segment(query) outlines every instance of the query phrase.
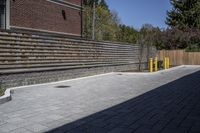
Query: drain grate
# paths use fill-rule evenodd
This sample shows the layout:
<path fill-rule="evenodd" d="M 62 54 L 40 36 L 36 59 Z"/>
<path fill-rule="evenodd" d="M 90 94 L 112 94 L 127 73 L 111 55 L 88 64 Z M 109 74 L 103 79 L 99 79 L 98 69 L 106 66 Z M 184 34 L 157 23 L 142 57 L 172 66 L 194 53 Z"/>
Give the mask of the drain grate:
<path fill-rule="evenodd" d="M 72 86 L 61 85 L 59 86 L 55 86 L 55 88 L 68 88 Z"/>

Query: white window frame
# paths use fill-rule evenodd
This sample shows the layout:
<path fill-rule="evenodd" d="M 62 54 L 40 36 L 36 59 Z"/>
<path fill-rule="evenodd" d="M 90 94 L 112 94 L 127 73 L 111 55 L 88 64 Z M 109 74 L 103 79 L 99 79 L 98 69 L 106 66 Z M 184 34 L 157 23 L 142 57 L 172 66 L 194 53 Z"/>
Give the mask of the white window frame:
<path fill-rule="evenodd" d="M 46 0 L 46 1 L 54 3 L 60 5 L 64 6 L 77 10 L 82 10 L 82 9 L 81 5 L 79 5 L 71 3 L 61 0 Z"/>

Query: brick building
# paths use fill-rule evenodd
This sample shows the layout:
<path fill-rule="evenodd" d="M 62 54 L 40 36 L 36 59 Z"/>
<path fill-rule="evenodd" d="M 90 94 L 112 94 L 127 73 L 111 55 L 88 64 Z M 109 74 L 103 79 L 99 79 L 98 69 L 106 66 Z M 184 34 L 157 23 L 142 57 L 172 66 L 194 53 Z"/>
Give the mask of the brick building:
<path fill-rule="evenodd" d="M 62 34 L 76 36 L 81 36 L 82 34 L 82 0 L 0 0 L 0 28 L 4 30 L 5 29 L 7 30 L 32 32 L 45 33 Z"/>

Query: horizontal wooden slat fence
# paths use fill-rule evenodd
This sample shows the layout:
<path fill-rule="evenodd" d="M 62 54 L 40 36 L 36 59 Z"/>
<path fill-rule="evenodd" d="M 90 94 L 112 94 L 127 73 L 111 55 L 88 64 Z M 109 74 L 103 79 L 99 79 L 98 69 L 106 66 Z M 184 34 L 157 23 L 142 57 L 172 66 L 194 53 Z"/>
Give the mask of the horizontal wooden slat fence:
<path fill-rule="evenodd" d="M 61 37 L 54 37 L 42 35 L 36 35 L 17 33 L 0 32 L 0 83 L 9 84 L 9 86 L 15 86 L 31 84 L 47 82 L 67 79 L 81 76 L 97 74 L 106 72 L 119 71 L 123 71 L 133 69 L 137 69 L 139 61 L 140 55 L 140 45 L 134 44 L 126 44 L 110 42 L 102 42 L 90 41 L 79 39 L 72 39 Z M 142 64 L 146 67 L 147 61 L 147 48 L 145 48 L 143 54 Z M 155 47 L 153 52 L 155 53 Z"/>
<path fill-rule="evenodd" d="M 37 71 L 54 70 L 76 68 L 89 67 L 93 67 L 113 65 L 120 65 L 133 63 L 137 63 L 138 57 L 138 49 L 139 49 L 138 45 L 127 45 L 95 42 L 89 41 L 60 38 L 42 36 L 38 36 L 19 34 L 0 32 L 0 74 L 7 73 L 18 72 Z"/>
<path fill-rule="evenodd" d="M 159 60 L 163 60 L 165 56 L 166 57 L 169 57 L 170 61 L 170 65 L 174 66 L 181 65 L 200 65 L 200 52 L 187 52 L 184 50 L 162 50 L 158 51 L 157 55 Z"/>

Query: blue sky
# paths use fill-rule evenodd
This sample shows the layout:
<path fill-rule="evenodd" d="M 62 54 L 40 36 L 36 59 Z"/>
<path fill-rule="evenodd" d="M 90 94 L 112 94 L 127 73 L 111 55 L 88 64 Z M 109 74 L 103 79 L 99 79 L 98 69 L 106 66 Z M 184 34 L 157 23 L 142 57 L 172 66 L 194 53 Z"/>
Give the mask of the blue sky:
<path fill-rule="evenodd" d="M 171 9 L 171 6 L 169 0 L 106 0 L 108 5 L 111 10 L 113 10 L 117 11 L 122 23 L 127 25 L 132 26 L 137 29 L 141 28 L 142 25 L 146 23 L 152 24 L 153 26 L 157 26 L 161 28 L 165 28 L 168 26 L 165 24 L 166 14 L 167 10 Z"/>

